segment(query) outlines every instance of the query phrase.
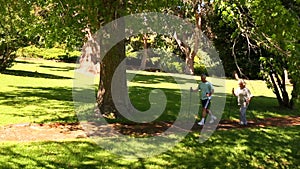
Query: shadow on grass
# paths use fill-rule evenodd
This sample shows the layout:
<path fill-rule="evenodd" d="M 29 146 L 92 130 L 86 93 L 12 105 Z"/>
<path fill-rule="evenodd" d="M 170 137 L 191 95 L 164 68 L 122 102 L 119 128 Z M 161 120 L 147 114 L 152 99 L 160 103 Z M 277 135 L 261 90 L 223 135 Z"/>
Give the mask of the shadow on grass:
<path fill-rule="evenodd" d="M 11 92 L 7 93 L 8 92 L 0 92 L 0 97 L 1 97 L 7 101 L 3 102 L 6 105 L 14 106 L 18 106 L 21 108 L 31 104 L 37 104 L 44 100 L 49 101 L 53 100 L 62 101 L 66 101 L 68 102 L 73 101 L 72 96 L 72 88 L 66 87 L 30 87 L 14 86 L 10 86 L 13 87 L 17 88 L 20 90 L 15 90 Z M 29 99 L 25 99 L 28 98 L 34 98 L 32 97 L 37 97 L 40 99 L 33 99 L 35 100 Z M 18 99 L 18 98 L 24 98 L 19 100 Z"/>
<path fill-rule="evenodd" d="M 194 78 L 195 77 L 190 75 L 172 74 L 167 74 L 167 73 L 164 75 L 150 75 L 142 74 L 136 73 L 138 74 L 130 73 L 126 73 L 130 76 L 131 74 L 131 76 L 135 75 L 131 82 L 135 82 L 143 84 L 151 84 L 166 83 L 183 84 L 187 83 L 196 82 L 195 86 L 196 85 L 201 81 Z M 223 87 L 222 85 L 218 85 L 214 84 L 215 87 Z"/>
<path fill-rule="evenodd" d="M 26 114 L 22 112 L 18 113 L 13 112 L 9 112 L 9 116 L 22 117 L 29 116 L 36 120 L 40 123 L 49 122 L 72 122 L 77 121 L 77 117 L 75 115 L 73 108 L 72 88 L 62 87 L 29 87 L 13 86 L 19 89 L 8 93 L 6 92 L 0 92 L 0 97 L 3 101 L 0 103 L 6 106 L 9 106 L 20 109 L 25 109 L 29 106 L 33 106 L 37 107 L 30 112 Z"/>
<path fill-rule="evenodd" d="M 134 78 L 133 78 L 131 82 L 136 82 L 144 84 L 155 84 L 167 82 L 170 83 L 176 83 L 175 79 L 171 76 L 162 76 L 152 75 L 148 75 L 136 74 Z M 181 78 L 183 80 L 187 80 L 182 78 Z"/>
<path fill-rule="evenodd" d="M 72 141 L 68 142 L 48 142 L 30 143 L 25 150 L 22 146 L 13 145 L 1 146 L 1 159 L 6 158 L 6 160 L 1 161 L 0 166 L 2 168 L 27 168 L 25 167 L 34 168 L 95 168 L 102 165 L 104 161 L 106 161 L 104 165 L 108 165 L 116 166 L 114 160 L 109 156 L 101 155 L 101 151 L 104 155 L 105 153 L 101 148 L 90 142 L 78 141 Z M 8 158 L 10 157 L 17 157 L 15 158 Z"/>
<path fill-rule="evenodd" d="M 159 89 L 162 90 L 166 97 L 167 103 L 166 102 L 166 107 L 164 112 L 160 112 L 163 113 L 154 121 L 172 121 L 176 120 L 176 118 L 180 110 L 181 102 L 181 93 L 179 89 Z M 134 107 L 140 111 L 145 111 L 149 109 L 150 109 L 150 107 L 149 96 L 151 91 L 156 90 L 156 88 L 140 87 L 130 87 L 129 93 L 130 99 L 131 97 L 131 102 L 134 106 Z M 153 104 L 159 104 L 163 102 L 163 97 L 158 97 Z"/>
<path fill-rule="evenodd" d="M 53 70 L 56 71 L 66 71 L 67 72 L 75 69 L 75 67 L 69 67 L 71 66 L 63 67 L 50 66 L 44 65 L 40 65 L 40 67 Z"/>
<path fill-rule="evenodd" d="M 228 168 L 232 169 L 241 168 L 297 168 L 300 163 L 300 144 L 299 146 L 300 138 L 299 134 L 300 125 L 293 127 L 281 128 L 275 127 L 269 128 L 249 129 L 239 130 L 217 131 L 204 143 L 199 143 L 197 134 L 191 133 L 175 147 L 168 151 L 156 156 L 143 159 L 125 159 L 115 154 L 111 154 L 92 142 L 80 140 L 76 141 L 52 142 L 12 143 L 4 143 L 0 145 L 1 149 L 0 167 L 3 168 L 99 168 Z M 147 150 L 153 148 L 146 145 L 142 149 Z"/>
<path fill-rule="evenodd" d="M 82 169 L 101 168 L 146 168 L 143 160 L 126 160 L 116 155 L 113 155 L 108 152 L 104 150 L 99 146 L 89 141 L 67 141 L 63 142 L 38 142 L 28 143 L 24 144 L 25 148 L 19 145 L 10 144 L 6 145 L 0 145 L 1 149 L 0 168 L 66 168 L 78 168 Z"/>
<path fill-rule="evenodd" d="M 256 96 L 254 97 L 253 97 L 249 106 L 247 110 L 247 118 L 250 119 L 258 118 L 259 119 L 271 117 L 292 116 L 299 116 L 300 114 L 299 109 L 299 105 L 297 105 L 295 109 L 291 109 L 282 107 L 279 106 L 276 98 L 261 96 Z M 232 96 L 233 95 L 227 95 L 226 100 L 226 104 L 223 116 L 224 119 L 236 118 L 239 119 L 239 107 L 237 104 L 237 98 Z"/>
<path fill-rule="evenodd" d="M 169 152 L 163 156 L 164 160 L 173 162 L 170 167 L 185 166 L 182 168 L 259 168 L 297 168 L 300 163 L 300 145 L 298 144 L 300 141 L 299 133 L 300 126 L 294 126 L 296 127 L 280 128 L 261 128 L 252 130 L 250 129 L 225 131 L 218 131 L 214 133 L 212 137 L 202 144 L 198 143 L 198 138 L 194 136 L 187 138 L 185 142 L 181 142 L 183 146 L 179 146 L 173 151 Z M 190 149 L 185 149 L 186 146 Z"/>
<path fill-rule="evenodd" d="M 157 90 L 156 88 L 144 87 L 139 87 L 133 86 L 135 87 L 129 87 L 128 93 L 130 98 L 131 103 L 134 108 L 142 113 L 146 111 L 152 110 L 150 115 L 145 115 L 145 121 L 152 119 L 157 122 L 158 121 L 165 121 L 170 122 L 175 121 L 177 117 L 180 110 L 181 102 L 181 91 L 178 89 L 165 89 L 163 88 L 157 89 L 163 92 L 164 97 L 160 95 L 156 95 L 154 100 L 152 100 L 153 107 L 151 108 L 151 104 L 149 98 L 151 92 Z M 94 116 L 94 112 L 89 107 L 88 112 L 84 111 L 79 113 L 82 121 L 83 120 L 93 121 L 96 120 Z M 109 123 L 114 123 L 118 122 L 123 123 L 136 123 L 128 119 L 122 118 L 118 119 L 107 119 Z M 85 90 L 79 92 L 77 97 L 82 99 L 82 101 L 77 103 L 84 105 L 84 103 L 91 103 L 84 100 L 84 96 L 81 97 L 81 94 L 92 93 L 92 91 Z M 157 107 L 165 106 L 161 104 L 166 102 L 166 107 L 162 108 L 162 113 L 160 107 L 158 110 Z M 76 90 L 75 93 L 76 96 Z"/>
<path fill-rule="evenodd" d="M 39 78 L 56 79 L 71 79 L 73 78 L 67 77 L 66 77 L 55 75 L 43 73 L 29 71 L 19 70 L 3 70 L 5 71 L 1 72 L 3 74 L 17 76 L 30 77 Z"/>
<path fill-rule="evenodd" d="M 16 60 L 13 62 L 17 63 L 30 64 L 37 64 L 39 63 L 32 62 L 21 60 Z"/>

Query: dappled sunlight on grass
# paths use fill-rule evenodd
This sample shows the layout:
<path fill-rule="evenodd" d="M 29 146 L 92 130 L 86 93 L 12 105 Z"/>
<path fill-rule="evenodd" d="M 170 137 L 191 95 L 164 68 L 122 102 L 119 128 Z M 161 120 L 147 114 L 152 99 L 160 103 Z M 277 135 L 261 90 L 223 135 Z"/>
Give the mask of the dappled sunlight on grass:
<path fill-rule="evenodd" d="M 247 110 L 247 117 L 248 119 L 252 119 L 256 118 L 261 119 L 272 117 L 294 116 L 300 116 L 299 105 L 294 109 L 291 109 L 280 107 L 278 105 L 277 99 L 273 97 L 261 96 L 254 96 L 252 99 L 250 104 Z M 223 116 L 224 119 L 239 119 L 239 107 L 237 103 L 236 97 L 234 97 L 230 94 L 227 94 L 226 104 Z"/>
<path fill-rule="evenodd" d="M 181 94 L 179 90 L 167 89 L 163 89 L 163 91 L 165 95 L 167 100 L 167 104 L 165 110 L 162 114 L 157 120 L 158 121 L 162 120 L 169 121 L 174 121 L 180 109 L 181 104 L 180 103 L 181 98 Z M 151 91 L 155 90 L 155 88 L 137 87 L 130 87 L 129 90 L 129 95 L 131 99 L 132 104 L 140 111 L 145 111 L 149 109 L 150 108 L 149 95 Z M 152 104 L 158 103 L 156 104 L 158 104 L 162 102 L 162 101 L 158 99 L 153 103 Z"/>
<path fill-rule="evenodd" d="M 280 128 L 275 127 L 273 128 L 234 130 L 222 131 L 217 131 L 205 142 L 201 144 L 198 142 L 198 138 L 196 134 L 192 134 L 172 150 L 155 158 L 161 158 L 165 161 L 169 161 L 172 163 L 167 166 L 170 167 L 174 167 L 179 164 L 185 168 L 192 168 L 196 166 L 199 168 L 213 168 L 217 166 L 221 168 L 281 168 L 285 166 L 296 166 L 300 163 L 299 158 L 294 158 L 299 155 L 299 144 L 300 138 L 298 134 L 299 126 L 296 127 Z"/>
<path fill-rule="evenodd" d="M 14 73 L 6 74 L 8 73 L 0 74 L 1 81 L 5 83 L 0 84 L 2 90 L 0 92 L 0 107 L 1 111 L 0 118 L 5 120 L 0 120 L 0 125 L 15 123 L 32 122 L 57 122 L 55 121 L 64 122 L 72 122 L 76 121 L 76 117 L 73 106 L 72 95 L 72 80 L 73 72 L 71 69 L 75 64 L 69 64 L 46 61 L 35 61 L 32 60 L 28 61 L 18 61 L 9 71 Z M 59 69 L 58 71 L 49 69 L 51 66 L 55 69 Z M 60 71 L 66 67 L 66 72 Z M 15 73 L 19 71 L 19 75 Z"/>
<path fill-rule="evenodd" d="M 199 142 L 199 131 L 190 132 L 187 137 L 173 148 L 159 155 L 147 158 L 133 159 L 127 159 L 107 151 L 88 139 L 67 140 L 59 142 L 54 141 L 21 143 L 17 142 L 0 142 L 0 168 L 134 168 L 255 168 L 297 168 L 300 163 L 300 137 L 299 132 L 300 126 L 288 127 L 266 127 L 247 128 L 226 130 L 218 130 L 204 143 Z M 59 63 L 50 61 L 18 60 L 15 65 L 5 73 L 0 75 L 1 80 L 0 103 L 0 125 L 29 122 L 45 123 L 52 122 L 77 122 L 72 95 L 72 89 L 75 64 Z M 146 72 L 140 72 L 128 71 L 129 76 L 137 75 L 130 81 L 128 86 L 129 96 L 134 107 L 141 111 L 146 111 L 151 108 L 149 97 L 151 90 L 159 94 L 158 89 L 162 91 L 166 97 L 166 107 L 155 121 L 172 122 L 176 119 L 181 110 L 187 115 L 193 113 L 190 108 L 199 108 L 200 104 L 194 104 L 190 105 L 190 87 L 196 88 L 198 84 L 191 80 L 201 81 L 199 76 Z M 296 116 L 300 115 L 299 109 L 292 110 L 277 107 L 277 101 L 271 90 L 267 89 L 263 81 L 246 81 L 254 96 L 247 113 L 247 119 L 253 119 L 252 114 L 257 118 L 262 119 L 269 117 Z M 208 80 L 213 82 L 217 90 L 213 99 L 212 106 L 216 107 L 220 106 L 221 99 L 227 98 L 222 119 L 239 119 L 237 101 L 231 94 L 231 89 L 237 87 L 237 80 L 228 80 L 222 85 L 222 80 L 208 76 Z M 153 100 L 153 105 L 162 103 L 163 96 Z M 97 87 L 99 77 L 95 77 L 95 87 Z M 154 147 L 136 147 L 146 150 Z M 93 93 L 93 89 L 88 88 L 86 92 Z M 120 148 L 126 149 L 127 147 L 120 144 Z M 182 105 L 186 105 L 186 109 L 180 109 Z M 92 107 L 82 107 L 83 111 Z M 199 96 L 194 95 L 196 99 L 198 103 Z M 220 90 L 225 87 L 225 91 Z M 133 137 L 135 135 L 127 135 Z"/>
<path fill-rule="evenodd" d="M 40 60 L 20 60 L 20 58 L 10 70 L 4 74 L 0 74 L 0 79 L 6 83 L 1 83 L 0 100 L 1 118 L 6 120 L 0 122 L 1 125 L 5 124 L 23 122 L 29 121 L 34 122 L 50 122 L 67 120 L 76 121 L 75 113 L 72 101 L 72 88 L 75 64 L 64 63 Z M 167 98 L 167 107 L 157 121 L 174 121 L 181 107 L 181 96 L 182 92 L 189 93 L 190 86 L 195 89 L 200 81 L 200 77 L 187 75 L 157 72 L 133 71 L 127 71 L 128 80 L 129 95 L 135 108 L 141 111 L 147 111 L 150 107 L 149 96 L 150 92 L 157 89 L 161 90 Z M 254 96 L 247 113 L 249 119 L 257 118 L 278 117 L 288 115 L 300 115 L 298 109 L 293 110 L 277 108 L 278 103 L 271 90 L 266 88 L 265 82 L 259 80 L 251 81 L 247 80 L 247 85 L 252 92 Z M 220 102 L 227 94 L 225 108 L 222 119 L 239 119 L 239 112 L 236 100 L 231 94 L 231 89 L 237 86 L 237 81 L 227 79 L 224 84 L 224 79 L 220 79 L 213 77 L 207 77 L 214 85 L 216 90 L 212 102 L 212 109 L 221 106 Z M 189 100 L 188 96 L 184 96 L 183 105 L 189 105 Z M 99 78 L 97 75 L 94 80 L 96 90 Z M 159 104 L 161 100 L 157 100 L 155 104 Z M 190 105 L 191 106 L 200 106 L 198 105 Z M 223 112 L 215 112 L 221 114 Z"/>
<path fill-rule="evenodd" d="M 74 140 L 69 140 L 58 142 L 42 142 L 24 143 L 4 142 L 0 143 L 0 152 L 1 156 L 0 161 L 0 166 L 6 168 L 18 168 L 26 166 L 33 168 L 128 168 L 216 168 L 228 168 L 232 169 L 241 168 L 298 168 L 300 161 L 299 143 L 300 139 L 299 132 L 300 126 L 281 128 L 277 127 L 236 130 L 216 131 L 205 143 L 199 143 L 199 133 L 191 133 L 171 150 L 162 153 L 162 154 L 147 158 L 125 158 L 109 152 L 103 149 L 90 140 L 86 139 Z"/>
<path fill-rule="evenodd" d="M 71 88 L 43 87 L 14 87 L 20 90 L 10 91 L 8 95 L 8 93 L 0 92 L 0 99 L 1 97 L 0 105 L 2 106 L 10 107 L 10 109 L 3 109 L 3 110 L 0 116 L 10 116 L 12 119 L 21 115 L 30 120 L 30 122 L 57 122 L 55 121 L 64 122 L 72 122 L 76 121 L 75 113 L 73 109 L 73 105 L 71 92 L 72 90 Z M 2 121 L 1 124 L 9 124 L 10 122 Z"/>

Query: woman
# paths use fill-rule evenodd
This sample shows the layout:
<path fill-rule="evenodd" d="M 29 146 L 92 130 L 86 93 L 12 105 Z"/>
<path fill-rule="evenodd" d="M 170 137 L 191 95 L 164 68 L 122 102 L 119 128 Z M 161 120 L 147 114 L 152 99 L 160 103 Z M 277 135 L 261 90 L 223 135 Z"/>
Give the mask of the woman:
<path fill-rule="evenodd" d="M 250 90 L 247 87 L 246 89 L 246 84 L 244 80 L 239 80 L 239 88 L 235 90 L 234 91 L 234 87 L 232 90 L 232 94 L 238 98 L 238 104 L 240 107 L 240 124 L 243 125 L 247 125 L 246 112 L 247 109 L 252 97 Z"/>

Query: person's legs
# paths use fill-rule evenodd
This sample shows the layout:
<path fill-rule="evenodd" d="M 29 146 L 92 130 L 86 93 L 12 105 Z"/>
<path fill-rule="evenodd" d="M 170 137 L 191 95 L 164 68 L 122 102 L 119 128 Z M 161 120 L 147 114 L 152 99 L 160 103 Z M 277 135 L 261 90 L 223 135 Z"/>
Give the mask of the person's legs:
<path fill-rule="evenodd" d="M 212 111 L 209 109 L 207 109 L 206 113 L 210 115 L 210 117 L 213 116 Z"/>
<path fill-rule="evenodd" d="M 205 121 L 206 113 L 207 109 L 206 108 L 202 108 L 202 116 L 201 121 L 197 124 L 200 125 L 204 125 Z"/>
<path fill-rule="evenodd" d="M 205 121 L 205 119 L 208 113 L 210 115 L 210 119 L 209 123 L 212 123 L 217 119 L 216 116 L 214 116 L 212 112 L 209 108 L 211 103 L 210 100 L 206 99 L 208 100 L 202 100 L 202 118 L 200 122 L 197 124 L 202 125 L 204 125 Z"/>
<path fill-rule="evenodd" d="M 206 100 L 202 100 L 201 104 L 202 102 L 202 118 L 200 122 L 197 124 L 201 125 L 204 125 L 206 116 L 207 114 L 208 109 L 207 109 L 210 103 L 208 99 Z"/>
<path fill-rule="evenodd" d="M 207 112 L 208 110 L 205 108 L 203 108 L 202 111 L 202 118 L 206 118 Z"/>
<path fill-rule="evenodd" d="M 240 120 L 241 124 L 246 125 L 247 125 L 246 114 L 247 106 L 243 105 L 241 105 L 240 110 Z"/>
<path fill-rule="evenodd" d="M 242 118 L 242 107 L 241 105 L 239 110 L 240 116 L 240 124 L 243 125 Z"/>
<path fill-rule="evenodd" d="M 210 116 L 210 122 L 208 123 L 213 123 L 217 118 L 217 117 L 213 115 L 212 111 L 209 109 L 207 109 L 207 112 Z"/>
<path fill-rule="evenodd" d="M 210 118 L 210 119 L 209 123 L 212 123 L 217 119 L 216 116 L 215 117 L 210 109 L 211 104 L 211 100 L 208 100 L 208 103 L 206 105 L 207 110 L 206 108 L 206 114 L 209 114 Z"/>
<path fill-rule="evenodd" d="M 243 119 L 244 125 L 247 125 L 247 120 L 246 115 L 247 107 L 246 105 L 243 109 Z"/>

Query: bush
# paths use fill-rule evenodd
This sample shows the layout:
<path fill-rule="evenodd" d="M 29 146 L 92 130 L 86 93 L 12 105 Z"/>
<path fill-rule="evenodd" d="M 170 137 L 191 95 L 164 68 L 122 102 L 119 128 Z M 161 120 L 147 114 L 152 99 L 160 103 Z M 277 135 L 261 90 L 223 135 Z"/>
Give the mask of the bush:
<path fill-rule="evenodd" d="M 204 64 L 198 63 L 194 63 L 194 75 L 196 75 L 207 74 L 207 70 Z"/>
<path fill-rule="evenodd" d="M 64 49 L 55 47 L 53 48 L 38 48 L 34 46 L 27 46 L 29 47 L 25 47 L 18 50 L 16 54 L 17 57 L 21 57 L 38 58 L 42 58 L 48 60 L 58 60 L 66 62 L 71 62 L 75 63 L 77 59 L 80 55 L 81 53 L 78 51 L 68 52 Z"/>
<path fill-rule="evenodd" d="M 207 74 L 207 70 L 205 64 L 204 57 L 202 56 L 206 56 L 200 51 L 199 50 L 198 56 L 195 57 L 194 62 L 194 74 L 196 75 Z M 202 57 L 199 57 L 200 56 Z"/>

